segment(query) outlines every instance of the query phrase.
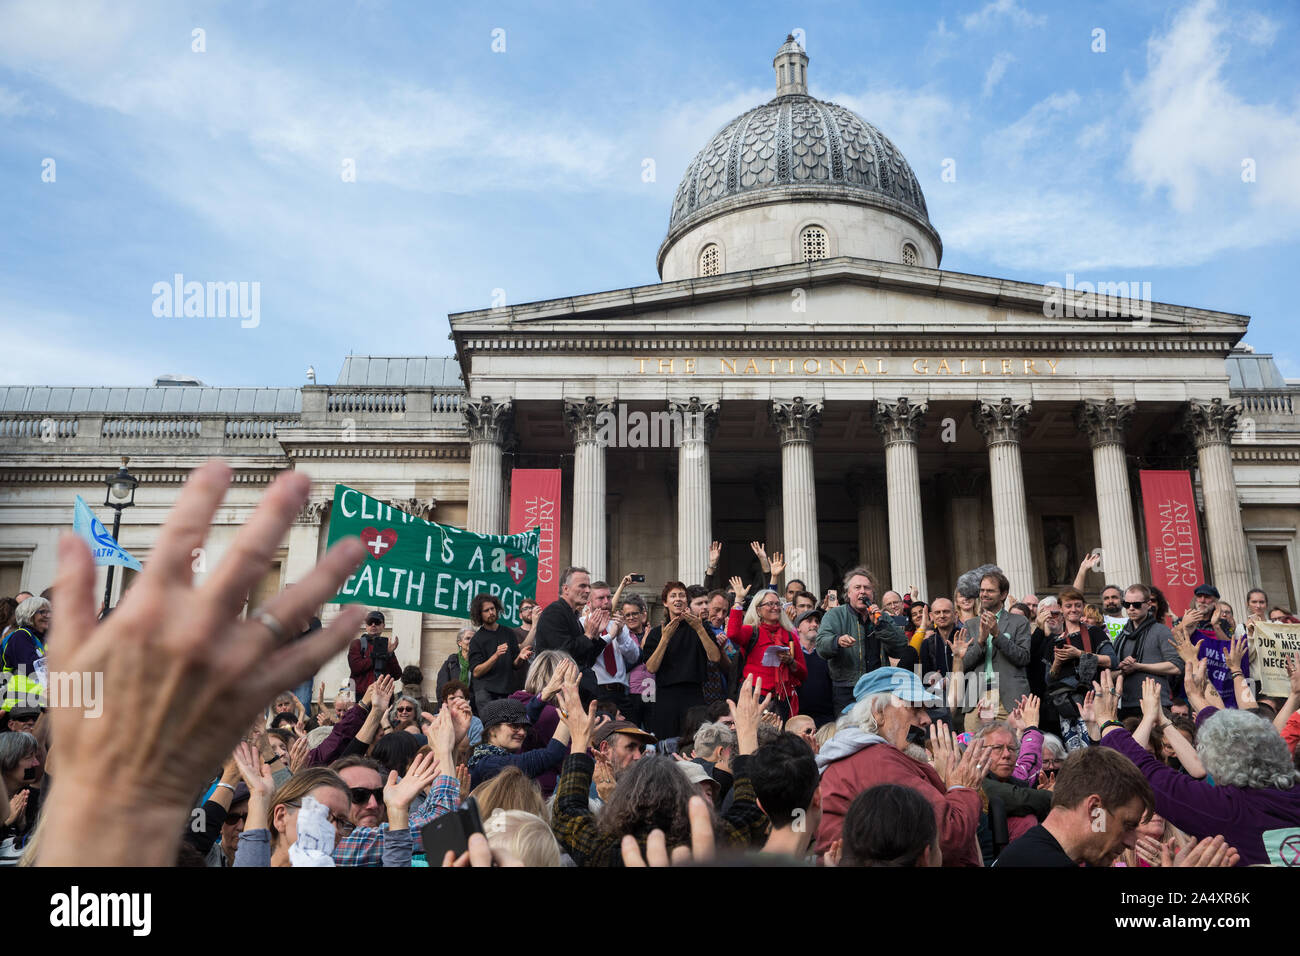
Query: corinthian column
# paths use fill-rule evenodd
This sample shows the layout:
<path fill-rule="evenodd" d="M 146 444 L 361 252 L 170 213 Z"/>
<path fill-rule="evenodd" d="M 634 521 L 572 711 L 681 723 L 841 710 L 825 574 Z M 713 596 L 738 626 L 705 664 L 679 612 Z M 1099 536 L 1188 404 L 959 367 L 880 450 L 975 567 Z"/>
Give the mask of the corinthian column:
<path fill-rule="evenodd" d="M 494 402 L 488 395 L 478 399 L 467 399 L 462 407 L 471 442 L 467 529 L 477 533 L 501 534 L 505 532 L 504 485 L 502 470 L 504 440 L 513 423 L 513 407 L 511 401 Z"/>
<path fill-rule="evenodd" d="M 575 453 L 573 504 L 573 526 L 570 564 L 587 568 L 593 581 L 606 577 L 606 510 L 605 431 L 613 419 L 613 402 L 588 396 L 583 402 L 565 399 L 564 416 L 566 425 L 574 437 Z"/>
<path fill-rule="evenodd" d="M 905 594 L 908 587 L 915 585 L 923 596 L 928 594 L 920 488 L 917 435 L 928 406 L 900 397 L 895 403 L 877 402 L 873 421 L 884 442 L 885 450 L 891 576 L 888 580 L 893 589 Z"/>
<path fill-rule="evenodd" d="M 1030 549 L 1027 510 L 1020 449 L 1020 434 L 1022 425 L 1032 409 L 1031 403 L 1018 403 L 1007 397 L 999 403 L 975 402 L 973 409 L 974 423 L 988 444 L 995 538 L 996 561 L 1010 581 L 1012 592 L 1017 598 L 1035 591 L 1032 554 Z"/>
<path fill-rule="evenodd" d="M 685 401 L 669 401 L 669 409 L 672 420 L 681 422 L 677 484 L 678 512 L 678 579 L 688 584 L 702 584 L 707 567 L 709 550 L 712 539 L 711 498 L 710 442 L 716 429 L 719 407 L 718 402 L 704 403 L 697 396 Z"/>
<path fill-rule="evenodd" d="M 801 396 L 790 401 L 780 400 L 773 401 L 770 410 L 770 420 L 780 436 L 782 449 L 783 534 L 786 560 L 786 580 L 796 578 L 804 582 L 811 593 L 820 594 L 819 555 L 814 467 L 812 438 L 820 423 L 822 403 L 806 403 Z"/>
<path fill-rule="evenodd" d="M 1241 408 L 1236 405 L 1224 405 L 1221 399 L 1215 398 L 1208 402 L 1190 401 L 1184 413 L 1183 429 L 1193 437 L 1196 445 L 1209 542 L 1211 580 L 1224 599 L 1231 603 L 1239 619 L 1245 619 L 1245 599 L 1250 583 L 1249 565 L 1231 459 L 1230 442 Z"/>
<path fill-rule="evenodd" d="M 1124 434 L 1135 408 L 1133 403 L 1120 404 L 1113 397 L 1102 401 L 1085 401 L 1075 411 L 1075 422 L 1080 431 L 1087 434 L 1092 450 L 1094 475 L 1103 558 L 1103 578 L 1123 589 L 1141 580 L 1140 562 L 1125 453 Z"/>
<path fill-rule="evenodd" d="M 885 506 L 887 492 L 883 475 L 877 468 L 852 470 L 846 477 L 846 487 L 857 508 L 859 559 L 876 576 L 882 594 L 890 579 L 890 551 L 888 517 Z"/>

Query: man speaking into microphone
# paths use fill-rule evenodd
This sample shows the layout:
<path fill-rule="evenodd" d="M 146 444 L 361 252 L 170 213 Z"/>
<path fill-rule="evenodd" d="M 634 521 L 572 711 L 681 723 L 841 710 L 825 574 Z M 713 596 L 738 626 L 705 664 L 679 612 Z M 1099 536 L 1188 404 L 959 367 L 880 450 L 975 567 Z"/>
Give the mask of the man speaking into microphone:
<path fill-rule="evenodd" d="M 874 588 L 870 571 L 861 565 L 848 571 L 844 578 L 844 602 L 826 612 L 817 633 L 816 653 L 827 661 L 832 684 L 832 703 L 837 716 L 854 703 L 853 688 L 862 675 L 883 666 L 890 666 L 890 657 L 899 657 L 908 645 L 906 636 L 874 602 Z"/>

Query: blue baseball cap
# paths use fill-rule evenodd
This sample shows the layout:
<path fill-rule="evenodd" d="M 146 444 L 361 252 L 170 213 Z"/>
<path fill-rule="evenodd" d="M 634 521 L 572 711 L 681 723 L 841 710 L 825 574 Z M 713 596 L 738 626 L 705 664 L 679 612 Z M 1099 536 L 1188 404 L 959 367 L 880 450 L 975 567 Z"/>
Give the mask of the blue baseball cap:
<path fill-rule="evenodd" d="M 911 671 L 896 667 L 880 667 L 860 677 L 853 688 L 854 703 L 845 707 L 843 712 L 848 713 L 855 704 L 872 695 L 884 693 L 890 693 L 909 703 L 929 705 L 938 705 L 942 703 L 941 699 L 927 690 L 917 675 Z"/>

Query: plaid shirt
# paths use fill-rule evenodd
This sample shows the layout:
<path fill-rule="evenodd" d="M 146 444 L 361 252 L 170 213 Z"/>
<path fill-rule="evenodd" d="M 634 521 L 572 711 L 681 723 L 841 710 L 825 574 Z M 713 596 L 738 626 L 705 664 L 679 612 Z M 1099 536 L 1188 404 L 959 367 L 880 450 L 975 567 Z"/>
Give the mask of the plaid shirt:
<path fill-rule="evenodd" d="M 569 754 L 564 762 L 558 784 L 552 818 L 552 829 L 562 848 L 578 866 L 601 867 L 622 866 L 621 836 L 602 832 L 587 803 L 595 762 L 588 754 Z M 762 845 L 768 831 L 768 817 L 757 805 L 752 783 L 748 775 L 748 756 L 739 756 L 733 761 L 734 783 L 734 802 L 725 815 L 718 818 L 721 847 L 739 851 Z M 637 837 L 643 855 L 647 833 Z"/>
<path fill-rule="evenodd" d="M 432 784 L 425 799 L 411 809 L 409 817 L 413 849 L 417 852 L 421 851 L 420 829 L 430 821 L 457 808 L 459 804 L 460 786 L 458 778 L 441 774 Z M 337 866 L 382 867 L 383 839 L 389 828 L 387 822 L 379 827 L 358 827 L 335 845 L 334 859 Z"/>

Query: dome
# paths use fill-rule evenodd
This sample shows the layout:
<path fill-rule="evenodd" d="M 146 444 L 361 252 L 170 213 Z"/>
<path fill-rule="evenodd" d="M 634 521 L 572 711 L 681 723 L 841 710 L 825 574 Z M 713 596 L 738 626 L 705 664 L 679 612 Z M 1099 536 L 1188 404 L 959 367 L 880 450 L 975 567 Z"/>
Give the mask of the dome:
<path fill-rule="evenodd" d="M 671 211 L 668 234 L 659 254 L 661 266 L 668 247 L 698 224 L 735 209 L 763 204 L 822 200 L 867 205 L 911 221 L 942 254 L 938 235 L 929 221 L 925 198 L 912 168 L 894 144 L 875 127 L 845 107 L 807 95 L 805 54 L 791 35 L 776 55 L 777 96 L 726 124 L 690 162 L 678 186 Z"/>

